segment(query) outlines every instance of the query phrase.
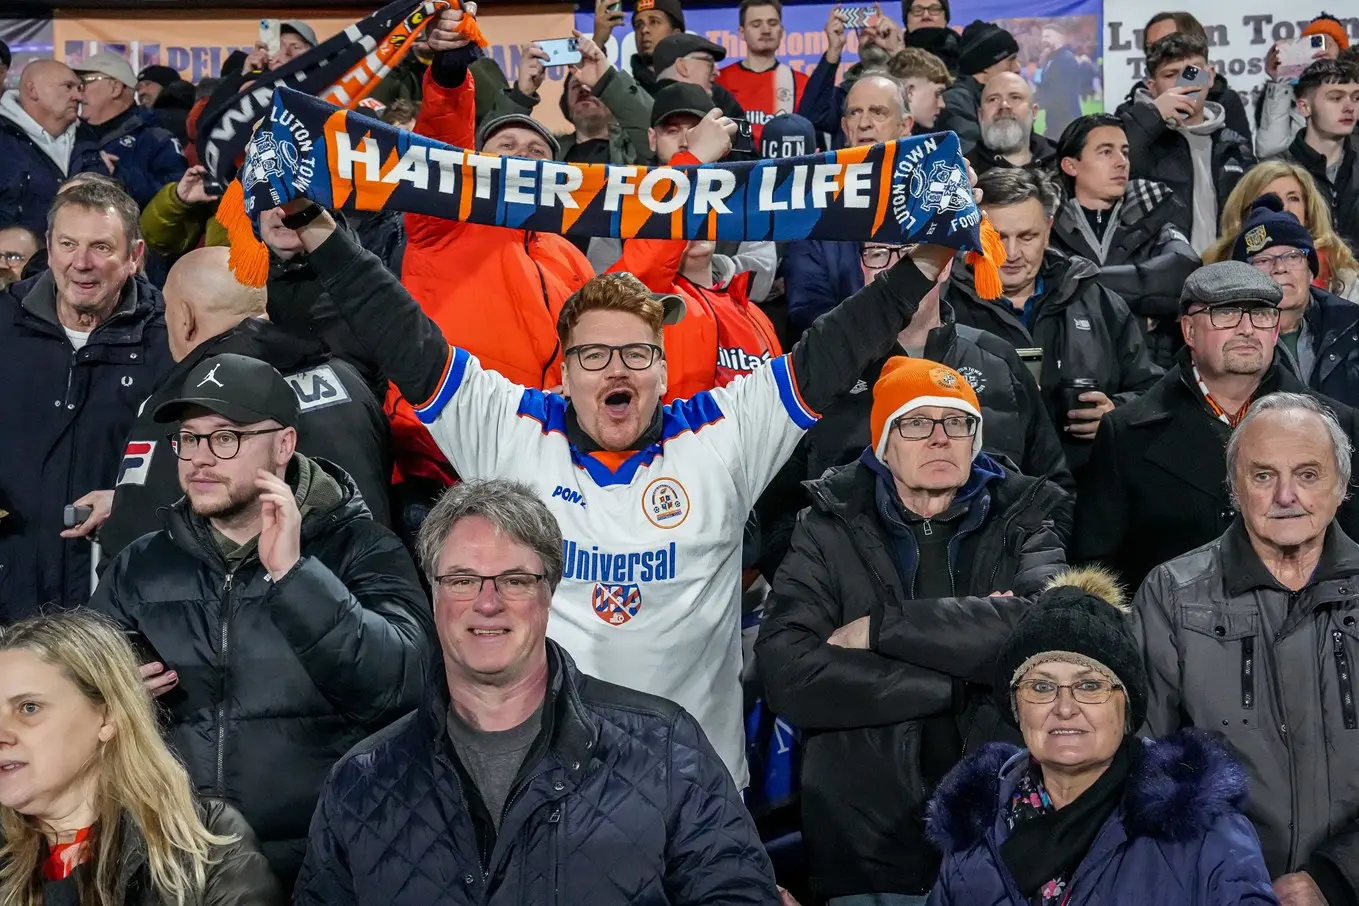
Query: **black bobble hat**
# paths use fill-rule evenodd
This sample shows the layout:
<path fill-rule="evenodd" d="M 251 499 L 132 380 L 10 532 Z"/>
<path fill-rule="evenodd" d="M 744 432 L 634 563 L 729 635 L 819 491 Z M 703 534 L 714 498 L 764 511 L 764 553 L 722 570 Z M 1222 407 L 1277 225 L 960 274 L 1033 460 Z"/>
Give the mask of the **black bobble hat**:
<path fill-rule="evenodd" d="M 1285 246 L 1298 249 L 1307 253 L 1309 266 L 1314 275 L 1320 272 L 1319 261 L 1312 235 L 1296 216 L 1285 210 L 1282 200 L 1275 193 L 1267 193 L 1253 202 L 1241 230 L 1232 248 L 1232 258 L 1237 261 L 1247 262 L 1252 257 L 1263 250 L 1277 246 Z"/>
<path fill-rule="evenodd" d="M 1018 43 L 1012 34 L 994 23 L 976 20 L 963 29 L 958 59 L 959 71 L 964 75 L 975 75 L 1019 52 Z"/>
<path fill-rule="evenodd" d="M 1018 725 L 1014 686 L 1032 666 L 1053 662 L 1078 663 L 1095 669 L 1123 687 L 1128 701 L 1128 726 L 1134 730 L 1142 726 L 1146 716 L 1147 682 L 1142 654 L 1129 624 L 1123 592 L 1113 575 L 1098 568 L 1073 569 L 1055 577 L 1019 621 L 998 656 L 994 695 L 1002 714 Z"/>

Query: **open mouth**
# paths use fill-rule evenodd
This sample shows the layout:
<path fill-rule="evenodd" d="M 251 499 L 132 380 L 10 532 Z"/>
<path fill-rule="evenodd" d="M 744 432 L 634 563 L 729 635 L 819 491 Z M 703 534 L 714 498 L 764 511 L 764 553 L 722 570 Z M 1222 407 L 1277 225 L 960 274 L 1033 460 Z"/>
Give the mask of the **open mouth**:
<path fill-rule="evenodd" d="M 620 389 L 607 394 L 604 398 L 604 408 L 608 415 L 616 419 L 624 418 L 628 413 L 633 397 L 632 391 Z"/>
<path fill-rule="evenodd" d="M 468 631 L 475 636 L 488 638 L 506 635 L 509 633 L 509 629 L 486 629 L 472 628 Z"/>

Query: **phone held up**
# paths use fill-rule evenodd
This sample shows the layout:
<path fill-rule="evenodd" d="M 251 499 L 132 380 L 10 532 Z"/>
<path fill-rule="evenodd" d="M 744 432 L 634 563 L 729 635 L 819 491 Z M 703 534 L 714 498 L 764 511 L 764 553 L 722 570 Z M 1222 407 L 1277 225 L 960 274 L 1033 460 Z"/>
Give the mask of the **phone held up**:
<path fill-rule="evenodd" d="M 276 19 L 261 19 L 259 25 L 259 41 L 266 46 L 270 55 L 274 56 L 279 52 L 281 45 L 281 22 Z"/>
<path fill-rule="evenodd" d="M 855 29 L 861 29 L 867 27 L 869 18 L 879 12 L 875 6 L 839 6 L 834 9 L 843 16 L 846 28 Z"/>
<path fill-rule="evenodd" d="M 582 59 L 576 37 L 542 40 L 536 42 L 537 46 L 547 54 L 548 59 L 544 61 L 545 67 L 550 68 L 578 64 Z"/>

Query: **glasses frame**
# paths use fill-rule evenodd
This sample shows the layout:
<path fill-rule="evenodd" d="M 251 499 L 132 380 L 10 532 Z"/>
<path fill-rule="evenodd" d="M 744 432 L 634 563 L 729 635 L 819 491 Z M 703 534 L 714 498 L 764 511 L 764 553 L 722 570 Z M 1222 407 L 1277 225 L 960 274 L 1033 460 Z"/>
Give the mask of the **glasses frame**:
<path fill-rule="evenodd" d="M 889 247 L 877 246 L 872 248 L 866 247 L 862 248 L 859 256 L 862 265 L 867 267 L 882 268 L 890 266 L 898 261 L 904 256 L 910 252 L 912 247 L 908 245 L 897 247 Z M 870 252 L 881 254 L 886 253 L 888 257 L 886 262 L 880 266 L 870 262 L 867 257 Z"/>
<path fill-rule="evenodd" d="M 899 418 L 892 424 L 892 428 L 902 439 L 910 441 L 925 441 L 934 436 L 936 426 L 943 428 L 945 436 L 952 439 L 958 439 L 975 437 L 979 421 L 975 416 L 965 414 L 945 417 L 940 419 L 931 418 L 921 415 L 907 414 Z M 904 423 L 908 420 L 920 420 L 932 422 L 928 434 L 918 437 L 907 436 L 904 429 Z M 955 419 L 964 419 L 969 429 L 968 433 L 962 434 L 954 434 L 950 433 L 946 422 Z"/>
<path fill-rule="evenodd" d="M 207 441 L 209 450 L 216 459 L 229 461 L 239 455 L 243 438 L 269 434 L 284 431 L 285 427 L 241 431 L 233 429 L 217 429 L 207 434 L 201 434 L 183 430 L 166 435 L 172 450 L 180 461 L 192 461 L 200 442 Z M 236 450 L 230 455 L 221 455 L 213 447 L 211 440 L 213 436 L 224 433 L 236 436 Z M 181 454 L 179 439 L 186 435 L 195 438 L 192 447 L 187 456 Z"/>
<path fill-rule="evenodd" d="M 1276 273 L 1281 262 L 1286 269 L 1300 262 L 1306 262 L 1308 256 L 1307 252 L 1298 249 L 1294 249 L 1287 252 L 1271 255 L 1259 255 L 1251 257 L 1247 262 L 1253 267 L 1265 273 Z"/>
<path fill-rule="evenodd" d="M 501 586 L 501 581 L 510 578 L 530 578 L 535 581 L 531 590 L 535 593 L 547 575 L 521 571 L 510 571 L 491 576 L 462 572 L 445 574 L 433 577 L 432 583 L 440 593 L 448 596 L 450 600 L 462 602 L 475 600 L 481 595 L 486 581 L 492 581 L 498 597 L 507 601 L 518 601 L 527 600 L 531 595 L 520 597 L 515 593 L 507 594 Z M 469 596 L 458 595 L 445 583 L 453 579 L 478 579 L 476 591 Z"/>
<path fill-rule="evenodd" d="M 936 3 L 924 6 L 919 12 L 915 3 L 907 8 L 907 17 L 923 18 L 926 16 L 939 16 L 944 14 L 944 9 L 943 4 Z"/>
<path fill-rule="evenodd" d="M 1114 693 L 1125 688 L 1122 684 L 1114 683 L 1106 679 L 1095 679 L 1085 678 L 1074 683 L 1064 684 L 1056 683 L 1050 680 L 1022 680 L 1011 687 L 1017 697 L 1030 704 L 1040 705 L 1056 703 L 1060 698 L 1063 689 L 1069 690 L 1073 700 L 1079 704 L 1096 705 L 1106 704 L 1112 697 Z M 1076 686 L 1082 683 L 1094 681 L 1106 684 L 1110 687 L 1104 697 L 1096 700 L 1085 700 L 1077 695 Z M 1051 700 L 1038 700 L 1030 697 L 1033 693 L 1032 684 L 1036 682 L 1050 683 L 1057 688 Z M 1025 695 L 1026 689 L 1029 695 Z"/>
<path fill-rule="evenodd" d="M 659 345 L 648 343 L 633 343 L 620 345 L 596 344 L 583 344 L 570 347 L 563 354 L 564 358 L 574 356 L 577 362 L 583 370 L 594 373 L 606 370 L 611 364 L 616 354 L 626 369 L 636 372 L 643 372 L 654 366 L 656 362 L 664 358 L 664 351 Z M 629 364 L 623 354 L 623 350 L 644 347 L 651 351 L 651 359 L 645 366 L 635 367 Z M 592 368 L 585 364 L 582 358 L 583 351 L 593 349 L 609 349 L 609 356 L 599 368 Z"/>
<path fill-rule="evenodd" d="M 1266 306 L 1242 306 L 1241 305 L 1225 305 L 1199 308 L 1189 314 L 1193 315 L 1207 313 L 1211 325 L 1214 329 L 1223 330 L 1235 329 L 1241 322 L 1242 318 L 1249 314 L 1252 327 L 1261 330 L 1267 330 L 1275 327 L 1279 324 L 1281 316 L 1281 310 L 1276 307 Z M 1272 323 L 1262 325 L 1256 317 L 1256 312 L 1266 312 L 1272 314 Z M 1234 311 L 1238 314 L 1229 324 L 1225 323 L 1218 317 L 1218 313 Z"/>

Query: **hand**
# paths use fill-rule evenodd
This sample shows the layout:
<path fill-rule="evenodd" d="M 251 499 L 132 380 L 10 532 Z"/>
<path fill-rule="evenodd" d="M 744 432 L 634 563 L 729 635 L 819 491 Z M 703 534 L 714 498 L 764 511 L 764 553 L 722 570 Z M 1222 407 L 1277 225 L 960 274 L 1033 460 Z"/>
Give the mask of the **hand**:
<path fill-rule="evenodd" d="M 585 87 L 593 89 L 611 66 L 600 45 L 594 40 L 578 31 L 572 31 L 577 40 L 577 48 L 581 55 L 581 62 L 571 67 L 575 80 Z"/>
<path fill-rule="evenodd" d="M 110 175 L 114 174 L 119 157 L 101 150 L 99 154 Z"/>
<path fill-rule="evenodd" d="M 261 468 L 257 474 L 256 485 L 260 492 L 262 525 L 258 541 L 258 557 L 275 582 L 281 581 L 300 559 L 300 538 L 301 516 L 293 490 L 283 479 Z"/>
<path fill-rule="evenodd" d="M 995 591 L 989 594 L 988 597 L 1012 597 L 1016 595 L 1012 589 L 1008 591 Z"/>
<path fill-rule="evenodd" d="M 1087 391 L 1079 395 L 1078 399 L 1083 402 L 1096 403 L 1093 407 L 1069 410 L 1066 415 L 1070 422 L 1063 429 L 1076 437 L 1093 440 L 1103 416 L 1114 409 L 1114 403 L 1101 391 Z"/>
<path fill-rule="evenodd" d="M 825 58 L 832 64 L 838 64 L 841 58 L 847 42 L 846 23 L 845 15 L 838 9 L 833 7 L 825 27 L 825 32 L 827 39 L 827 48 L 825 52 Z"/>
<path fill-rule="evenodd" d="M 1265 56 L 1264 63 L 1265 72 L 1268 78 L 1272 79 L 1277 79 L 1277 75 L 1280 64 L 1280 53 L 1283 45 L 1290 42 L 1279 41 L 1272 45 Z"/>
<path fill-rule="evenodd" d="M 970 161 L 966 161 L 969 180 L 975 204 L 980 207 L 983 200 L 983 190 L 978 187 L 979 178 Z"/>
<path fill-rule="evenodd" d="M 441 13 L 428 31 L 428 45 L 431 53 L 436 53 L 464 48 L 470 43 L 469 39 L 455 30 L 465 15 L 475 17 L 478 4 L 471 2 L 466 2 L 463 9 L 450 9 Z"/>
<path fill-rule="evenodd" d="M 732 140 L 738 126 L 715 106 L 699 123 L 688 130 L 688 150 L 703 163 L 712 163 L 722 159 L 731 150 Z"/>
<path fill-rule="evenodd" d="M 84 495 L 73 503 L 77 506 L 91 506 L 91 515 L 83 522 L 76 526 L 61 532 L 61 537 L 71 539 L 87 537 L 95 533 L 109 517 L 114 496 L 114 490 L 97 490 Z"/>
<path fill-rule="evenodd" d="M 1328 906 L 1327 901 L 1315 881 L 1305 872 L 1297 872 L 1281 876 L 1273 882 L 1273 889 L 1282 906 Z"/>
<path fill-rule="evenodd" d="M 835 630 L 827 640 L 828 644 L 843 648 L 867 650 L 869 646 L 869 617 L 865 616 L 857 619 Z"/>
<path fill-rule="evenodd" d="M 262 71 L 268 68 L 270 60 L 268 45 L 257 40 L 252 51 L 247 57 L 242 68 L 242 73 L 247 74 Z"/>
<path fill-rule="evenodd" d="M 545 77 L 545 62 L 549 57 L 536 42 L 521 46 L 521 61 L 517 81 L 518 90 L 525 95 L 531 97 L 535 96 Z"/>
<path fill-rule="evenodd" d="M 941 289 L 943 283 L 949 279 L 954 262 L 958 253 L 956 249 L 932 244 L 920 244 L 909 250 L 907 256 L 922 274 L 933 281 L 935 285 L 924 299 L 929 300 L 931 295 L 937 296 Z"/>
<path fill-rule="evenodd" d="M 175 671 L 167 671 L 165 665 L 159 662 L 153 662 L 140 666 L 140 673 L 144 681 L 144 686 L 153 698 L 164 694 L 174 688 L 178 683 L 179 678 Z"/>
<path fill-rule="evenodd" d="M 612 35 L 614 29 L 623 24 L 624 20 L 621 3 L 616 0 L 595 0 L 594 13 L 593 40 L 600 47 L 604 46 Z M 617 3 L 617 8 L 611 11 L 609 7 Z"/>
<path fill-rule="evenodd" d="M 1167 90 L 1154 99 L 1154 104 L 1163 120 L 1176 121 L 1185 119 L 1192 113 L 1195 105 L 1195 100 L 1193 96 L 1199 89 L 1182 86 L 1177 86 Z"/>
<path fill-rule="evenodd" d="M 216 200 L 221 196 L 207 194 L 204 184 L 206 174 L 206 168 L 200 165 L 188 169 L 176 184 L 176 194 L 180 201 L 188 205 L 210 203 Z"/>
<path fill-rule="evenodd" d="M 877 13 L 869 18 L 861 37 L 861 43 L 876 44 L 884 49 L 890 56 L 904 49 L 904 40 L 900 26 L 882 12 L 880 4 Z"/>
<path fill-rule="evenodd" d="M 797 900 L 784 888 L 779 885 L 778 890 L 780 897 L 780 906 L 800 906 Z"/>

